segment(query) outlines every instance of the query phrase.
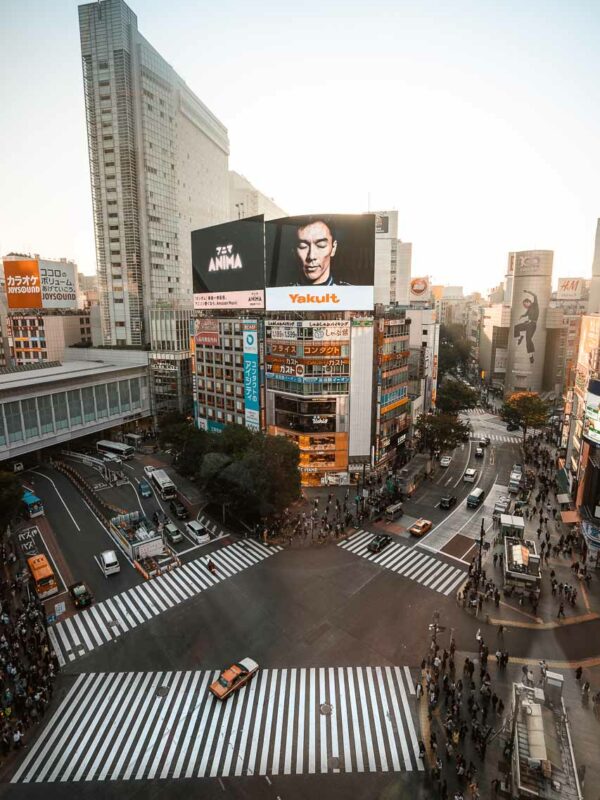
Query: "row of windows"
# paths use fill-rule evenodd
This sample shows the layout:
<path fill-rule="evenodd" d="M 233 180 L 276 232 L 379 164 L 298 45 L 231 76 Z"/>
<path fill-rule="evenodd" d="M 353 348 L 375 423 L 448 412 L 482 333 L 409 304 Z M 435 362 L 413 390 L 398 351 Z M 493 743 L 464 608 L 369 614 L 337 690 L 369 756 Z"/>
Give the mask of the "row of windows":
<path fill-rule="evenodd" d="M 141 407 L 141 387 L 139 377 L 101 385 L 41 396 L 24 400 L 4 403 L 0 407 L 0 445 L 39 438 L 78 426 L 109 418 Z"/>
<path fill-rule="evenodd" d="M 239 425 L 244 425 L 244 417 L 241 415 L 236 415 L 229 413 L 225 413 L 220 410 L 215 411 L 213 408 L 206 408 L 201 405 L 198 408 L 198 414 L 200 418 L 216 419 L 221 422 L 231 423 L 235 421 Z"/>

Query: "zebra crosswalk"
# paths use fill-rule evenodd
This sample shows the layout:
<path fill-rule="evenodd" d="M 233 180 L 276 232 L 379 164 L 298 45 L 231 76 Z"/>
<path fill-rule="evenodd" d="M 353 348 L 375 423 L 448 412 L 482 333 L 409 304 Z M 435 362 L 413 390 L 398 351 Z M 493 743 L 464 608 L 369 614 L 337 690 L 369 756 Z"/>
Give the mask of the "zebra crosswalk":
<path fill-rule="evenodd" d="M 340 542 L 338 546 L 381 566 L 391 570 L 404 577 L 417 582 L 426 587 L 446 595 L 450 594 L 465 577 L 465 570 L 427 554 L 420 549 L 406 546 L 395 541 L 377 554 L 370 553 L 367 548 L 369 543 L 373 538 L 375 534 L 361 530 L 349 537 L 346 541 Z"/>
<path fill-rule="evenodd" d="M 471 440 L 478 441 L 484 436 L 488 436 L 492 442 L 520 444 L 522 443 L 522 436 L 506 434 L 491 434 L 487 432 L 480 433 L 473 433 L 471 436 Z"/>
<path fill-rule="evenodd" d="M 206 689 L 219 673 L 211 671 L 81 673 L 12 777 L 12 783 L 28 783 L 166 779 L 355 772 L 394 772 L 423 770 L 410 695 L 415 692 L 409 668 L 377 666 L 265 669 L 226 701 L 218 701 Z"/>
<path fill-rule="evenodd" d="M 183 564 L 176 569 L 114 596 L 59 622 L 48 629 L 50 639 L 61 666 L 76 659 L 109 642 L 141 624 L 249 567 L 259 563 L 281 549 L 277 546 L 268 547 L 254 540 L 244 540 L 214 551 L 209 554 L 217 569 L 213 575 L 209 572 L 202 558 Z"/>

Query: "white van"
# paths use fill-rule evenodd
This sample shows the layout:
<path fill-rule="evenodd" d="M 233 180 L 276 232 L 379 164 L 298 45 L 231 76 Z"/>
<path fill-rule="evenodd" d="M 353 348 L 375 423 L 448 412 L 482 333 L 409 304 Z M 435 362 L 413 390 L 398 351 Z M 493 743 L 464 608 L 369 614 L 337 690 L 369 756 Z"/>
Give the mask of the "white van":
<path fill-rule="evenodd" d="M 469 468 L 465 470 L 463 477 L 463 482 L 470 482 L 474 483 L 476 481 L 478 474 L 477 469 Z"/>
<path fill-rule="evenodd" d="M 199 522 L 193 520 L 185 523 L 185 530 L 194 541 L 199 544 L 203 544 L 210 541 L 210 536 L 208 530 L 202 526 Z"/>
<path fill-rule="evenodd" d="M 120 565 L 114 550 L 107 550 L 100 553 L 99 561 L 101 569 L 106 578 L 111 574 L 120 573 Z"/>
<path fill-rule="evenodd" d="M 109 453 L 102 453 L 102 460 L 110 464 L 115 464 L 121 465 L 123 461 L 119 457 L 113 454 Z"/>
<path fill-rule="evenodd" d="M 387 521 L 392 522 L 397 518 L 403 516 L 403 506 L 402 502 L 398 502 L 394 504 L 389 506 L 385 510 L 385 517 Z"/>

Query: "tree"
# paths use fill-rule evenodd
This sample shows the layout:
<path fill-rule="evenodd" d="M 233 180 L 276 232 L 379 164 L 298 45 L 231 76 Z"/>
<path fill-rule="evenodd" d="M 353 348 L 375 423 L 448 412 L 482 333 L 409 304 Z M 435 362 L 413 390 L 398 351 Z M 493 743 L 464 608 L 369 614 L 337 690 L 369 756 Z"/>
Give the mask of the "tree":
<path fill-rule="evenodd" d="M 461 371 L 466 372 L 469 366 L 471 359 L 471 352 L 472 346 L 471 341 L 467 338 L 465 330 L 463 326 L 458 324 L 440 325 L 439 356 L 438 369 L 440 381 L 445 374 L 456 374 Z"/>
<path fill-rule="evenodd" d="M 436 414 L 430 413 L 420 415 L 417 420 L 415 428 L 423 448 L 433 455 L 436 450 L 453 449 L 460 444 L 469 440 L 471 429 L 469 423 L 461 421 L 455 414 Z"/>
<path fill-rule="evenodd" d="M 15 517 L 20 509 L 23 496 L 23 489 L 21 481 L 17 475 L 4 471 L 0 471 L 0 536 L 4 536 L 8 526 Z"/>
<path fill-rule="evenodd" d="M 511 394 L 504 404 L 501 410 L 501 416 L 505 421 L 521 424 L 523 431 L 523 440 L 525 441 L 528 427 L 534 427 L 538 428 L 546 426 L 549 412 L 549 407 L 547 403 L 541 399 L 537 393 L 524 391 Z"/>
<path fill-rule="evenodd" d="M 462 382 L 451 379 L 446 379 L 441 385 L 438 390 L 436 400 L 436 408 L 443 413 L 452 414 L 456 414 L 462 410 L 475 408 L 479 400 L 479 393 Z"/>

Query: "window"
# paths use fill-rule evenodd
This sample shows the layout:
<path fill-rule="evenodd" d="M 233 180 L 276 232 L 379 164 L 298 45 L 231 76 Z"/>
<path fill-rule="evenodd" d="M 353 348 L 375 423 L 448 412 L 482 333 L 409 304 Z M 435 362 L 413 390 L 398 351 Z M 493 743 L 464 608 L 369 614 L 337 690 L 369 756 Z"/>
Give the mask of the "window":
<path fill-rule="evenodd" d="M 117 383 L 111 383 L 107 385 L 109 407 L 111 416 L 119 413 L 120 410 L 119 405 L 119 401 L 118 388 Z"/>
<path fill-rule="evenodd" d="M 52 400 L 53 404 L 56 430 L 61 430 L 68 427 L 69 423 L 67 411 L 66 396 L 63 391 L 52 396 Z"/>
<path fill-rule="evenodd" d="M 95 387 L 95 395 L 97 414 L 98 419 L 106 418 L 108 414 L 108 410 L 106 390 L 106 385 L 99 385 Z"/>
<path fill-rule="evenodd" d="M 20 410 L 18 402 L 10 402 L 4 404 L 4 411 L 9 443 L 23 440 L 23 435 Z"/>
<path fill-rule="evenodd" d="M 95 420 L 94 392 L 92 387 L 86 387 L 81 390 L 83 403 L 84 419 L 85 422 L 90 422 Z"/>
<path fill-rule="evenodd" d="M 81 398 L 78 390 L 73 390 L 68 392 L 69 415 L 70 415 L 71 425 L 77 425 L 82 423 Z"/>
<path fill-rule="evenodd" d="M 38 437 L 39 433 L 36 404 L 35 398 L 22 400 L 21 404 L 26 438 L 30 439 Z"/>
<path fill-rule="evenodd" d="M 141 404 L 140 393 L 140 388 L 139 379 L 135 378 L 130 381 L 131 403 L 132 408 L 139 408 Z"/>
<path fill-rule="evenodd" d="M 54 428 L 52 412 L 51 398 L 49 395 L 46 395 L 38 397 L 37 401 L 41 430 L 41 434 L 54 433 Z"/>

